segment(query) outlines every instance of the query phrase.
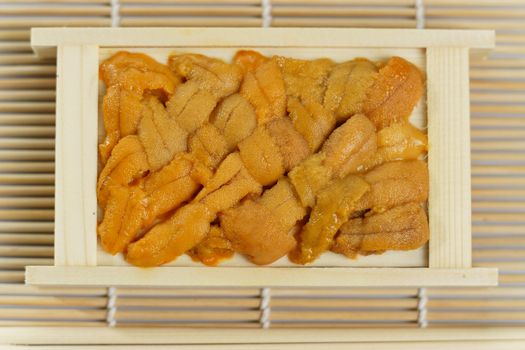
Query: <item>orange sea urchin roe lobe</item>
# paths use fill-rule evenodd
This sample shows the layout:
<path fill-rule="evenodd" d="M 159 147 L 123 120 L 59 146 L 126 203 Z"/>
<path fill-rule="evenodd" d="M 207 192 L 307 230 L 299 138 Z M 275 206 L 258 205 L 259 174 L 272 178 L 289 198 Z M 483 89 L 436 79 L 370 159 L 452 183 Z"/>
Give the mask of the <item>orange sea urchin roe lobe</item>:
<path fill-rule="evenodd" d="M 406 122 L 417 102 L 420 99 L 423 92 L 423 77 L 419 69 L 409 62 L 399 57 L 393 57 L 380 69 L 376 81 L 367 92 L 367 97 L 364 102 L 363 112 L 375 125 L 378 130 L 387 127 L 396 122 L 404 121 Z"/>
<path fill-rule="evenodd" d="M 177 212 L 178 214 L 171 217 L 167 220 L 155 226 L 141 239 L 129 245 L 126 254 L 126 260 L 134 265 L 144 267 L 160 266 L 173 260 L 195 246 L 205 238 L 210 226 L 210 213 L 205 205 L 198 203 L 192 203 L 183 207 Z"/>
<path fill-rule="evenodd" d="M 192 258 L 193 261 L 200 262 L 208 266 L 216 266 L 222 261 L 233 257 L 235 252 L 232 247 L 232 243 L 224 237 L 224 231 L 218 226 L 213 224 L 206 238 L 199 244 L 192 249 L 188 251 L 188 255 Z"/>
<path fill-rule="evenodd" d="M 275 60 L 270 60 L 265 62 L 252 71 L 248 71 L 245 75 L 240 88 L 240 94 L 251 103 L 255 110 L 258 124 L 262 125 L 272 120 L 284 117 L 286 110 L 286 95 L 282 76 Z"/>
<path fill-rule="evenodd" d="M 411 203 L 393 208 L 384 212 L 362 218 L 353 219 L 344 224 L 332 248 L 333 251 L 347 256 L 353 259 L 359 253 L 370 253 L 387 250 L 406 250 L 415 249 L 419 247 L 427 241 L 429 236 L 428 224 L 428 220 L 425 212 L 419 203 Z"/>
<path fill-rule="evenodd" d="M 100 66 L 100 76 L 106 85 L 106 94 L 103 99 L 103 116 L 106 135 L 104 142 L 99 145 L 101 163 L 105 164 L 109 157 L 113 148 L 121 138 L 135 133 L 140 119 L 141 110 L 140 105 L 144 96 L 149 94 L 158 95 L 164 100 L 174 93 L 176 85 L 180 84 L 180 79 L 164 65 L 157 62 L 146 55 L 121 51 L 104 61 Z"/>
<path fill-rule="evenodd" d="M 264 63 L 270 59 L 268 57 L 264 56 L 258 52 L 251 50 L 240 50 L 233 56 L 233 63 L 239 66 L 245 75 L 248 72 L 252 72 Z"/>

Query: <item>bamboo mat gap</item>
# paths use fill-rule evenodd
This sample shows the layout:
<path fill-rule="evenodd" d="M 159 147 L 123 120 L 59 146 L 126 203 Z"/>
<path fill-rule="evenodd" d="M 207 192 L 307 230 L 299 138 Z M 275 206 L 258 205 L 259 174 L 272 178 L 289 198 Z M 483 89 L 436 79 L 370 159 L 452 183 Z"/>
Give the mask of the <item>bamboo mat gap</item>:
<path fill-rule="evenodd" d="M 521 0 L 278 0 L 119 0 L 0 0 L 0 326 L 63 326 L 104 327 L 108 326 L 250 328 L 324 327 L 329 328 L 388 327 L 416 327 L 525 325 L 525 20 L 525 2 Z M 471 62 L 471 124 L 474 264 L 478 266 L 495 266 L 500 268 L 500 287 L 492 288 L 286 289 L 278 288 L 264 289 L 102 288 L 41 288 L 23 285 L 24 265 L 51 265 L 53 258 L 54 152 L 55 62 L 38 60 L 33 54 L 29 43 L 30 26 L 276 26 L 426 28 L 477 28 L 497 30 L 497 46 L 489 60 Z"/>

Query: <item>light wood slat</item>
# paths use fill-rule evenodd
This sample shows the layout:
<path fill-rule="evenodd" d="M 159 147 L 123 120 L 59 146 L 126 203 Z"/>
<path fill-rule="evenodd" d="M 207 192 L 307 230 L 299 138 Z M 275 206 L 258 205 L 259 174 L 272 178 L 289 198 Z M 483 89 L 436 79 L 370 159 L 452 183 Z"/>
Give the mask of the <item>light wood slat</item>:
<path fill-rule="evenodd" d="M 472 206 L 474 211 L 478 211 L 478 212 L 482 211 L 486 212 L 487 211 L 494 211 L 517 212 L 524 212 L 525 216 L 525 200 L 520 202 L 516 201 L 501 201 L 479 202 L 473 202 Z"/>
<path fill-rule="evenodd" d="M 70 43 L 79 44 L 89 44 L 96 40 L 101 46 L 137 46 L 150 47 L 171 45 L 172 46 L 208 46 L 212 43 L 218 41 L 224 46 L 233 46 L 254 47 L 254 35 L 258 36 L 256 45 L 283 47 L 296 46 L 329 48 L 356 47 L 361 46 L 381 48 L 388 47 L 405 48 L 426 47 L 428 43 L 428 35 L 432 35 L 432 47 L 466 46 L 483 50 L 493 48 L 493 31 L 478 31 L 472 32 L 435 30 L 424 33 L 416 29 L 379 29 L 353 28 L 341 29 L 338 36 L 333 36 L 333 30 L 329 28 L 268 28 L 262 31 L 258 28 L 248 28 L 241 30 L 234 28 L 217 28 L 210 30 L 194 29 L 190 28 L 182 32 L 180 28 L 121 28 L 115 29 L 79 28 L 40 28 L 33 30 L 32 42 L 37 53 L 44 56 L 48 56 L 54 53 L 45 47 Z M 275 42 L 275 37 L 280 37 L 279 41 Z M 342 42 L 341 35 L 346 37 Z"/>
<path fill-rule="evenodd" d="M 500 138 L 507 139 L 512 138 L 516 138 L 521 139 L 525 138 L 525 129 L 520 130 L 520 129 L 505 130 L 497 129 L 478 129 L 476 130 L 471 130 L 471 137 L 474 138 L 493 138 L 491 139 Z"/>
<path fill-rule="evenodd" d="M 521 58 L 496 58 L 498 59 L 482 60 L 477 60 L 471 61 L 471 67 L 497 68 L 521 68 L 521 69 L 525 68 L 525 59 Z"/>
<path fill-rule="evenodd" d="M 416 28 L 416 21 L 413 19 L 386 19 L 352 18 L 293 18 L 276 17 L 272 19 L 272 26 L 277 27 L 351 27 L 382 28 Z"/>
<path fill-rule="evenodd" d="M 0 284 L 3 283 L 23 283 L 24 281 L 25 276 L 24 275 L 24 271 L 16 271 L 0 270 Z M 3 309 L 0 313 L 3 317 Z"/>
<path fill-rule="evenodd" d="M 0 90 L 0 100 L 23 101 L 54 101 L 55 97 L 55 92 L 51 90 Z"/>
<path fill-rule="evenodd" d="M 492 198 L 490 197 L 499 198 L 504 198 L 508 199 L 517 198 L 525 198 L 525 189 L 514 189 L 510 190 L 498 189 L 476 189 L 472 191 L 472 196 L 479 200 L 478 196 L 479 197 L 483 197 Z"/>
<path fill-rule="evenodd" d="M 54 170 L 54 163 L 50 162 L 0 162 L 0 172 L 19 173 L 52 173 Z"/>
<path fill-rule="evenodd" d="M 274 322 L 271 324 L 271 328 L 284 329 L 303 329 L 307 328 L 312 329 L 349 329 L 362 328 L 371 329 L 388 327 L 389 329 L 410 328 L 417 328 L 418 326 L 415 321 L 395 322 L 396 321 L 374 323 L 368 322 L 315 322 L 309 321 L 304 323 L 292 322 L 294 323 L 278 322 Z M 348 345 L 344 345 L 341 349 L 349 349 Z M 366 349 L 362 347 L 367 345 L 360 345 L 359 350 Z M 377 345 L 375 344 L 373 349 L 377 349 Z M 314 346 L 320 347 L 319 343 Z M 302 345 L 300 349 L 304 349 Z M 408 350 L 406 347 L 404 350 Z"/>
<path fill-rule="evenodd" d="M 3 149 L 54 149 L 54 139 L 47 139 L 41 138 L 43 139 L 33 138 L 14 138 L 8 137 L 10 138 L 0 138 L 0 148 Z"/>
<path fill-rule="evenodd" d="M 38 209 L 0 209 L 0 220 L 16 220 L 39 221 L 44 221 L 49 220 L 49 221 L 53 220 L 54 216 L 54 210 Z"/>
<path fill-rule="evenodd" d="M 162 321 L 150 322 L 140 321 L 118 320 L 118 325 L 119 329 L 126 328 L 163 328 L 182 329 L 186 328 L 211 329 L 248 329 L 259 328 L 261 327 L 259 323 L 255 321 L 232 322 L 210 321 L 189 321 L 180 322 L 174 321 Z"/>
<path fill-rule="evenodd" d="M 54 137 L 55 133 L 55 126 L 19 126 L 21 125 L 13 126 L 6 126 L 2 125 L 0 128 L 0 137 Z M 0 108 L 1 110 L 2 103 L 0 103 Z M 27 104 L 26 102 L 22 104 Z M 53 108 L 54 110 L 54 103 Z"/>
<path fill-rule="evenodd" d="M 260 304 L 260 300 L 257 298 L 131 298 L 128 297 L 124 298 L 117 298 L 116 304 L 117 308 L 125 307 L 163 308 L 161 309 L 172 308 L 205 308 L 209 309 L 218 308 L 258 308 Z"/>
<path fill-rule="evenodd" d="M 261 16 L 261 8 L 257 7 L 239 6 L 215 6 L 211 5 L 205 6 L 166 6 L 156 7 L 149 5 L 139 5 L 134 7 L 122 6 L 120 12 L 120 16 L 138 16 L 142 17 L 149 16 L 157 16 L 161 17 L 168 16 L 225 16 L 229 17 L 242 16 Z"/>
<path fill-rule="evenodd" d="M 454 0 L 425 0 L 425 4 L 428 6 L 444 6 L 444 5 L 452 7 L 478 6 L 489 6 L 498 7 L 503 6 L 522 5 L 521 0 L 477 0 L 474 2 L 467 0 L 460 1 Z"/>
<path fill-rule="evenodd" d="M 33 102 L 29 104 L 25 102 L 4 102 L 0 101 L 0 112 L 23 112 L 21 113 L 30 112 L 28 113 L 35 112 L 39 113 L 43 112 L 45 113 L 48 112 L 54 112 L 55 108 L 55 102 Z"/>
<path fill-rule="evenodd" d="M 509 237 L 473 237 L 473 244 L 477 247 L 481 247 L 485 246 L 490 247 L 494 247 L 517 246 L 525 246 L 525 237 L 516 237 L 513 236 Z"/>
<path fill-rule="evenodd" d="M 7 245 L 0 245 L 0 256 L 7 257 L 53 257 L 53 246 L 29 246 Z"/>
<path fill-rule="evenodd" d="M 198 287 L 218 287 L 228 285 L 251 287 L 271 286 L 276 283 L 281 286 L 294 287 L 308 281 L 310 286 L 318 287 L 325 286 L 339 286 L 343 287 L 358 286 L 397 286 L 401 284 L 405 286 L 435 286 L 444 280 L 451 285 L 471 286 L 476 285 L 495 285 L 497 281 L 497 270 L 476 268 L 462 269 L 443 268 L 439 269 L 417 268 L 406 269 L 392 268 L 369 268 L 366 272 L 361 269 L 354 269 L 351 275 L 343 268 L 331 268 L 321 274 L 314 268 L 303 269 L 297 267 L 292 275 L 279 268 L 259 268 L 248 271 L 242 268 L 232 267 L 218 267 L 212 270 L 198 267 L 170 267 L 148 270 L 147 274 L 143 271 L 130 266 L 101 266 L 95 267 L 87 266 L 57 266 L 55 257 L 55 266 L 32 266 L 26 267 L 26 281 L 31 284 L 76 285 L 84 283 L 89 280 L 91 285 L 134 285 L 149 286 L 153 285 Z"/>
<path fill-rule="evenodd" d="M 315 17 L 320 16 L 343 17 L 349 16 L 354 18 L 355 17 L 415 17 L 415 8 L 386 8 L 370 7 L 366 8 L 360 7 L 349 6 L 341 6 L 331 7 L 327 6 L 321 7 L 317 6 L 313 7 L 305 6 L 277 6 L 272 8 L 272 16 L 284 16 L 295 17 L 308 16 Z"/>
<path fill-rule="evenodd" d="M 506 275 L 504 274 L 500 274 L 499 278 L 499 282 L 503 284 L 521 284 L 525 283 L 525 275 L 521 274 L 510 274 Z"/>
<path fill-rule="evenodd" d="M 38 319 L 45 320 L 87 320 L 91 321 L 100 320 L 105 320 L 106 316 L 106 310 L 92 310 L 84 309 L 86 310 L 76 309 L 62 309 L 56 308 L 51 310 L 43 309 L 2 308 L 0 312 L 0 318 L 9 319 L 25 319 L 29 318 L 34 320 Z"/>
<path fill-rule="evenodd" d="M 20 65 L 34 64 L 53 63 L 53 60 L 44 60 L 36 57 L 33 53 L 21 54 L 15 54 L 10 53 L 6 54 L 0 54 L 0 64 L 9 65 L 13 66 Z M 0 41 L 1 39 L 1 31 L 0 33 Z"/>
<path fill-rule="evenodd" d="M 80 322 L 70 321 L 51 321 L 27 320 L 29 319 L 21 320 L 12 320 L 4 321 L 0 319 L 0 327 L 6 327 L 4 326 L 15 327 L 70 327 L 75 325 L 85 327 L 90 327 L 92 328 L 97 327 L 106 326 L 106 320 L 93 321 L 89 321 L 83 320 Z"/>
<path fill-rule="evenodd" d="M 486 165 L 476 165 L 472 167 L 472 174 L 475 175 L 483 174 L 484 175 L 525 175 L 525 166 L 503 165 L 492 166 Z"/>
<path fill-rule="evenodd" d="M 97 153 L 90 150 L 97 150 L 97 140 L 98 120 L 91 117 L 98 114 L 98 67 L 99 47 L 95 45 L 60 45 L 57 49 L 57 71 L 60 76 L 66 76 L 70 79 L 59 79 L 57 86 L 57 103 L 59 107 L 56 112 L 57 125 L 56 136 L 56 157 L 55 210 L 52 214 L 56 222 L 55 235 L 55 266 L 96 266 L 96 252 L 97 238 L 95 234 L 97 227 L 97 202 L 94 190 L 97 180 Z M 75 165 L 79 156 L 83 160 L 80 166 Z"/>
<path fill-rule="evenodd" d="M 429 268 L 467 268 L 471 266 L 471 217 L 470 184 L 471 174 L 468 164 L 470 160 L 470 146 L 468 141 L 470 129 L 469 112 L 469 103 L 468 48 L 427 48 L 427 75 L 428 135 L 429 143 L 435 146 L 429 149 L 428 161 L 429 179 L 429 228 L 432 235 L 429 241 Z M 439 148 L 436 145 L 447 145 Z"/>
<path fill-rule="evenodd" d="M 261 4 L 259 0 L 214 0 L 210 3 L 210 0 L 191 0 L 191 3 L 196 4 L 204 4 L 208 5 L 212 3 L 216 5 L 218 4 L 227 5 L 232 5 L 230 4 L 237 5 L 241 4 L 250 5 L 259 5 Z M 120 0 L 120 4 L 143 4 L 146 2 L 150 4 L 188 4 L 188 0 L 152 0 L 148 1 L 142 0 Z M 39 1 L 45 1 L 41 0 Z"/>
<path fill-rule="evenodd" d="M 473 213 L 472 216 L 473 221 L 479 222 L 483 221 L 490 222 L 488 221 L 502 222 L 517 223 L 521 223 L 519 222 L 525 223 L 525 216 L 521 213 Z"/>
<path fill-rule="evenodd" d="M 513 235 L 525 235 L 525 225 L 503 225 L 491 224 L 489 225 L 473 225 L 473 232 L 476 234 L 492 234 Z"/>
<path fill-rule="evenodd" d="M 173 296 L 184 297 L 193 297 L 197 296 L 202 297 L 216 297 L 225 296 L 238 298 L 247 297 L 258 297 L 260 294 L 260 288 L 215 288 L 211 289 L 203 288 L 198 289 L 186 288 L 128 288 L 118 287 L 116 290 L 117 295 L 125 297 L 133 296 L 148 297 L 152 298 L 155 297 Z"/>
<path fill-rule="evenodd" d="M 22 79 L 18 78 L 19 79 L 0 79 L 0 88 L 3 89 L 46 89 L 55 88 L 55 78 L 26 78 Z"/>
<path fill-rule="evenodd" d="M 6 221 L 0 221 L 0 232 L 44 232 L 46 233 L 54 231 L 54 223 L 50 222 L 28 222 Z"/>
<path fill-rule="evenodd" d="M 262 24 L 262 19 L 256 18 L 244 18 L 240 17 L 234 18 L 186 18 L 182 17 L 176 18 L 139 18 L 135 17 L 129 18 L 122 18 L 120 22 L 122 27 L 164 27 L 162 26 L 171 27 L 200 27 L 204 26 L 213 27 L 260 27 Z"/>
<path fill-rule="evenodd" d="M 54 204 L 54 198 L 50 197 L 46 198 L 40 198 L 38 197 L 34 198 L 18 197 L 14 197 L 6 198 L 0 197 L 0 208 L 53 208 Z"/>
<path fill-rule="evenodd" d="M 11 150 L 5 151 L 0 149 L 0 161 L 4 161 L 21 160 L 25 161 L 32 160 L 42 161 L 43 160 L 54 160 L 54 151 L 48 150 L 17 150 L 15 151 Z"/>
<path fill-rule="evenodd" d="M 483 259 L 502 258 L 506 259 L 519 258 L 525 258 L 525 250 L 516 248 L 514 249 L 478 249 L 473 252 L 473 257 L 477 259 Z"/>
<path fill-rule="evenodd" d="M 519 94 L 515 93 L 509 93 L 509 91 L 486 92 L 480 91 L 482 92 L 475 92 L 471 93 L 471 105 L 480 102 L 488 102 L 509 103 L 507 102 L 523 103 L 525 100 L 525 94 L 523 93 Z M 519 119 L 523 124 L 523 119 L 519 118 Z"/>
<path fill-rule="evenodd" d="M 337 297 L 360 296 L 364 297 L 369 296 L 377 296 L 388 295 L 402 297 L 412 297 L 417 295 L 418 291 L 414 288 L 354 288 L 350 289 L 346 288 L 333 288 L 329 289 L 317 288 L 300 288 L 294 289 L 272 288 L 271 293 L 272 297 L 312 297 L 316 298 L 327 297 Z"/>
<path fill-rule="evenodd" d="M 482 320 L 483 322 L 498 321 L 525 321 L 525 312 L 500 311 L 496 312 L 484 311 L 460 311 L 462 312 L 452 311 L 447 312 L 441 311 L 435 311 L 427 314 L 427 319 L 430 321 L 463 321 Z"/>
<path fill-rule="evenodd" d="M 498 17 L 503 18 L 516 18 L 521 19 L 525 14 L 525 10 L 519 8 L 515 8 L 511 10 L 507 9 L 502 10 L 498 9 L 490 8 L 479 9 L 471 8 L 465 10 L 454 8 L 453 9 L 439 8 L 428 7 L 425 11 L 425 17 L 447 17 L 451 18 L 458 17 L 468 17 L 474 19 L 482 19 Z"/>
<path fill-rule="evenodd" d="M 107 301 L 107 297 L 94 297 L 92 296 L 86 297 L 66 296 L 68 297 L 50 296 L 29 296 L 25 295 L 9 296 L 0 296 L 0 308 L 4 306 L 23 306 L 54 307 L 58 306 L 60 307 L 105 308 Z"/>
<path fill-rule="evenodd" d="M 2 185 L 0 188 L 0 196 L 22 196 L 26 197 L 31 196 L 54 196 L 54 186 L 42 186 L 38 185 L 30 186 L 8 186 Z M 47 181 L 49 181 L 49 177 L 53 175 L 49 175 Z"/>
<path fill-rule="evenodd" d="M 219 349 L 228 349 L 234 344 L 244 344 L 239 349 L 245 349 L 247 344 L 253 344 L 253 349 L 266 349 L 261 345 L 270 342 L 278 345 L 277 349 L 302 349 L 309 345 L 315 345 L 305 349 L 334 349 L 329 346 L 338 343 L 345 345 L 336 349 L 348 349 L 349 344 L 358 344 L 352 349 L 377 349 L 378 344 L 387 344 L 398 343 L 402 345 L 394 348 L 390 346 L 379 348 L 402 350 L 413 344 L 409 349 L 443 349 L 441 345 L 446 344 L 456 345 L 466 343 L 474 339 L 478 340 L 480 345 L 488 341 L 500 341 L 523 340 L 522 327 L 488 328 L 471 329 L 467 332 L 463 329 L 452 327 L 441 329 L 391 329 L 384 327 L 373 329 L 343 329 L 323 332 L 322 339 L 325 343 L 319 343 L 320 333 L 307 329 L 285 329 L 274 332 L 262 329 L 247 329 L 243 331 L 192 329 L 137 329 L 125 328 L 117 330 L 106 327 L 93 328 L 86 332 L 80 332 L 74 327 L 56 328 L 48 327 L 44 328 L 28 327 L 15 329 L 0 329 L 0 336 L 4 337 L 8 342 L 16 344 L 55 345 L 57 337 L 63 337 L 62 344 L 84 344 L 96 338 L 98 344 L 107 344 L 112 348 L 118 344 L 130 345 L 143 343 L 145 339 L 151 339 L 151 344 L 185 344 L 187 349 L 195 348 L 197 344 L 208 344 L 214 346 L 221 344 L 227 345 Z M 425 340 L 426 345 L 438 343 L 438 347 L 422 346 L 421 339 Z M 482 348 L 492 350 L 497 342 Z M 469 350 L 479 349 L 471 346 Z M 298 347 L 289 347 L 297 343 Z M 63 338 L 64 333 L 69 336 Z"/>
<path fill-rule="evenodd" d="M 520 70 L 512 70 L 496 69 L 492 70 L 486 69 L 471 69 L 470 74 L 471 78 L 478 79 L 494 79 L 498 80 L 507 79 L 520 79 L 520 80 L 525 78 L 525 73 Z M 515 48 L 511 48 L 507 50 L 503 50 L 500 46 L 499 52 L 514 53 L 518 53 Z"/>
<path fill-rule="evenodd" d="M 493 19 L 480 21 L 478 20 L 467 20 L 459 21 L 456 19 L 452 19 L 448 20 L 444 19 L 439 19 L 427 18 L 425 22 L 426 28 L 441 29 L 483 29 L 490 28 L 498 30 L 503 30 L 510 29 L 515 30 L 520 29 L 525 29 L 525 23 L 516 19 L 516 20 Z"/>
<path fill-rule="evenodd" d="M 0 125 L 54 125 L 55 118 L 54 114 L 0 114 Z"/>
<path fill-rule="evenodd" d="M 23 269 L 27 266 L 40 265 L 53 265 L 53 259 L 39 258 L 27 258 L 9 257 L 5 258 L 0 256 L 0 269 Z M 1 297 L 0 298 L 0 307 L 2 306 Z"/>
<path fill-rule="evenodd" d="M 417 295 L 417 289 L 413 288 L 399 288 L 395 289 L 389 288 L 354 288 L 350 289 L 346 288 L 332 288 L 328 289 L 318 288 L 296 288 L 292 289 L 272 288 L 271 291 L 272 297 L 320 297 L 324 296 L 333 297 L 363 296 L 370 295 L 387 295 L 404 297 L 405 296 L 413 296 Z M 120 287 L 116 289 L 119 296 L 138 296 L 145 297 L 168 296 L 188 297 L 193 296 L 224 296 L 247 297 L 260 296 L 260 289 L 246 288 L 227 288 L 223 289 L 217 288 L 210 289 L 166 288 L 159 289 L 157 288 L 150 288 L 146 289 L 140 288 L 124 288 Z"/>
<path fill-rule="evenodd" d="M 522 151 L 525 147 L 525 141 L 519 141 L 511 140 L 509 141 L 485 141 L 481 142 L 479 141 L 475 141 L 471 142 L 471 146 L 473 151 L 483 151 L 506 150 L 513 150 Z"/>
<path fill-rule="evenodd" d="M 117 309 L 115 316 L 117 322 L 121 320 L 155 321 L 174 321 L 181 322 L 205 320 L 210 321 L 258 321 L 260 317 L 260 310 L 254 310 L 238 311 L 228 310 L 216 311 L 210 310 L 196 311 L 198 310 L 186 311 L 175 311 L 169 310 L 159 311 L 150 309 L 141 311 Z"/>
<path fill-rule="evenodd" d="M 515 153 L 493 152 L 488 153 L 482 152 L 484 153 L 473 153 L 471 156 L 473 162 L 480 161 L 496 161 L 503 162 L 501 161 L 510 162 L 515 162 L 520 163 L 525 162 L 525 153 Z"/>
<path fill-rule="evenodd" d="M 470 84 L 471 88 L 476 89 L 484 89 L 499 90 L 497 89 L 506 90 L 525 90 L 525 82 L 503 81 L 493 81 L 479 80 L 471 79 Z"/>
<path fill-rule="evenodd" d="M 30 33 L 29 29 L 17 30 L 4 30 L 0 29 L 0 40 L 5 41 L 29 41 L 30 37 Z"/>
<path fill-rule="evenodd" d="M 272 0 L 272 4 L 277 5 L 293 4 L 297 4 L 304 5 L 302 4 L 325 5 L 333 5 L 331 4 L 340 5 L 348 5 L 350 1 L 346 0 L 323 0 L 325 1 L 317 0 Z M 373 5 L 378 6 L 402 6 L 404 5 L 409 6 L 413 6 L 413 1 L 409 0 L 353 0 L 351 3 L 352 5 L 361 6 Z M 130 0 L 123 0 L 128 1 Z"/>
<path fill-rule="evenodd" d="M 525 114 L 525 106 L 515 105 L 484 105 L 474 104 L 471 108 L 472 113 L 487 113 L 510 114 Z"/>
<path fill-rule="evenodd" d="M 496 33 L 496 41 L 498 44 L 501 43 L 512 43 L 525 45 L 525 35 L 519 34 L 510 34 Z"/>
<path fill-rule="evenodd" d="M 24 52 L 32 52 L 31 47 L 29 43 L 25 41 L 8 41 L 4 42 L 0 42 L 0 53 L 13 52 L 13 53 Z M 3 23 L 4 19 L 0 23 L 0 28 L 2 28 Z"/>
<path fill-rule="evenodd" d="M 54 240 L 52 234 L 45 234 L 39 233 L 41 234 L 25 233 L 0 233 L 0 244 L 3 245 L 15 244 L 32 245 L 53 245 Z"/>
<path fill-rule="evenodd" d="M 438 298 L 454 298 L 458 297 L 463 298 L 481 298 L 485 300 L 489 300 L 493 298 L 506 298 L 523 297 L 525 294 L 525 288 L 492 287 L 494 288 L 428 288 L 426 291 L 427 296 Z"/>
<path fill-rule="evenodd" d="M 3 19 L 0 23 L 0 28 L 19 28 L 42 27 L 60 27 L 64 26 L 71 27 L 102 27 L 111 25 L 111 20 L 108 18 L 85 18 L 81 17 L 77 18 L 72 17 L 62 18 L 52 18 L 30 17 L 23 17 L 15 18 L 11 17 Z"/>
<path fill-rule="evenodd" d="M 0 295 L 12 295 L 16 296 L 23 295 L 31 295 L 35 297 L 50 295 L 55 296 L 90 296 L 94 297 L 105 296 L 107 293 L 107 288 L 81 287 L 48 287 L 24 285 L 16 285 L 0 284 Z"/>
<path fill-rule="evenodd" d="M 524 54 L 525 52 L 525 47 L 522 47 L 514 45 L 497 45 L 494 50 L 493 55 L 504 54 Z M 522 76 L 521 72 L 517 71 L 517 76 L 521 78 Z"/>
<path fill-rule="evenodd" d="M 85 17 L 92 16 L 111 16 L 111 8 L 108 6 L 84 6 L 80 5 L 74 6 L 64 6 L 34 5 L 32 6 L 14 6 L 4 7 L 2 10 L 2 14 L 6 16 L 81 16 Z"/>
<path fill-rule="evenodd" d="M 34 185 L 53 184 L 54 180 L 54 174 L 0 174 L 0 189 L 5 189 L 5 185 L 25 185 L 29 184 Z M 51 188 L 52 193 L 55 191 Z"/>
<path fill-rule="evenodd" d="M 476 261 L 472 264 L 477 267 L 497 267 L 499 268 L 499 272 L 500 274 L 505 271 L 520 270 L 518 271 L 523 272 L 525 269 L 525 261 L 519 262 L 521 261 L 496 261 L 498 262 L 492 261 Z"/>
<path fill-rule="evenodd" d="M 338 309 L 350 308 L 383 309 L 396 309 L 417 308 L 418 302 L 416 298 L 411 299 L 407 298 L 397 298 L 382 299 L 378 298 L 364 299 L 338 299 L 334 298 L 326 299 L 310 299 L 290 297 L 291 298 L 272 298 L 270 306 L 273 310 L 277 310 L 279 308 L 287 308 L 324 309 L 331 308 Z"/>
<path fill-rule="evenodd" d="M 497 308 L 508 309 L 525 308 L 525 299 L 521 300 L 517 299 L 497 300 L 488 300 L 484 299 L 480 300 L 450 299 L 443 300 L 439 299 L 436 300 L 430 299 L 427 304 L 427 307 L 431 309 L 436 308 L 445 308 L 468 309 L 482 310 L 487 309 Z"/>
<path fill-rule="evenodd" d="M 504 117 L 488 118 L 480 118 L 473 117 L 471 120 L 471 127 L 489 127 L 504 128 L 525 127 L 525 119 L 521 118 Z"/>
<path fill-rule="evenodd" d="M 0 66 L 0 77 L 26 76 L 56 76 L 56 67 L 49 65 L 28 65 L 26 66 L 10 66 L 8 67 Z"/>
<path fill-rule="evenodd" d="M 366 311 L 367 312 L 359 311 L 320 312 L 316 311 L 288 311 L 272 310 L 270 317 L 271 321 L 297 321 L 301 322 L 308 321 L 375 321 L 412 321 L 417 320 L 417 311 Z"/>
<path fill-rule="evenodd" d="M 525 187 L 525 178 L 515 177 L 500 177 L 478 176 L 473 176 L 472 181 L 473 187 L 487 186 L 494 187 Z"/>
<path fill-rule="evenodd" d="M 44 3 L 48 4 L 51 3 L 57 4 L 64 3 L 71 4 L 82 3 L 103 4 L 109 5 L 110 4 L 110 0 L 2 0 L 3 3 L 10 4 L 25 4 L 29 3 L 33 4 Z"/>

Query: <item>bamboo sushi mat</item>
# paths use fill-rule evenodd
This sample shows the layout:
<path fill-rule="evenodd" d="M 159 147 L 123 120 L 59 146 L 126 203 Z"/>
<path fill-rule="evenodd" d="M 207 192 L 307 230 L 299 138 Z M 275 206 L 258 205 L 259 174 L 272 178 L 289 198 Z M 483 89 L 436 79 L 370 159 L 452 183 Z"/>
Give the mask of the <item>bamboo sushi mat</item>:
<path fill-rule="evenodd" d="M 0 326 L 92 326 L 96 327 L 141 325 L 177 327 L 190 326 L 215 327 L 412 327 L 525 325 L 525 0 L 261 0 L 83 0 L 0 0 Z M 282 289 L 201 289 L 75 288 L 39 288 L 23 285 L 25 265 L 49 265 L 53 263 L 53 222 L 55 62 L 38 60 L 33 54 L 29 42 L 29 29 L 34 26 L 277 26 L 428 28 L 470 28 L 497 29 L 497 46 L 488 61 L 473 62 L 471 69 L 471 92 L 473 228 L 474 262 L 477 266 L 500 267 L 500 286 L 496 288 Z"/>

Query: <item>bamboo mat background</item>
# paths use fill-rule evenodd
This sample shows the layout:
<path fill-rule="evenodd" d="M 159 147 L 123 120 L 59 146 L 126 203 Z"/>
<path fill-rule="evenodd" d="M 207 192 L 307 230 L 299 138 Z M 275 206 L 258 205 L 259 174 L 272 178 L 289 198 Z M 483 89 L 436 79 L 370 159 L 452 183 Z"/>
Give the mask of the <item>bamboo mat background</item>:
<path fill-rule="evenodd" d="M 452 324 L 462 326 L 525 325 L 525 0 L 262 0 L 119 0 L 0 0 L 0 326 L 119 326 L 142 325 L 175 327 L 188 326 L 219 327 L 437 327 Z M 23 285 L 24 265 L 48 265 L 53 263 L 53 207 L 55 62 L 35 59 L 29 44 L 30 26 L 310 26 L 418 28 L 477 28 L 497 30 L 497 46 L 489 61 L 472 62 L 471 73 L 473 224 L 474 263 L 478 266 L 496 266 L 500 268 L 500 288 L 367 289 L 189 289 L 85 288 L 39 288 Z"/>

